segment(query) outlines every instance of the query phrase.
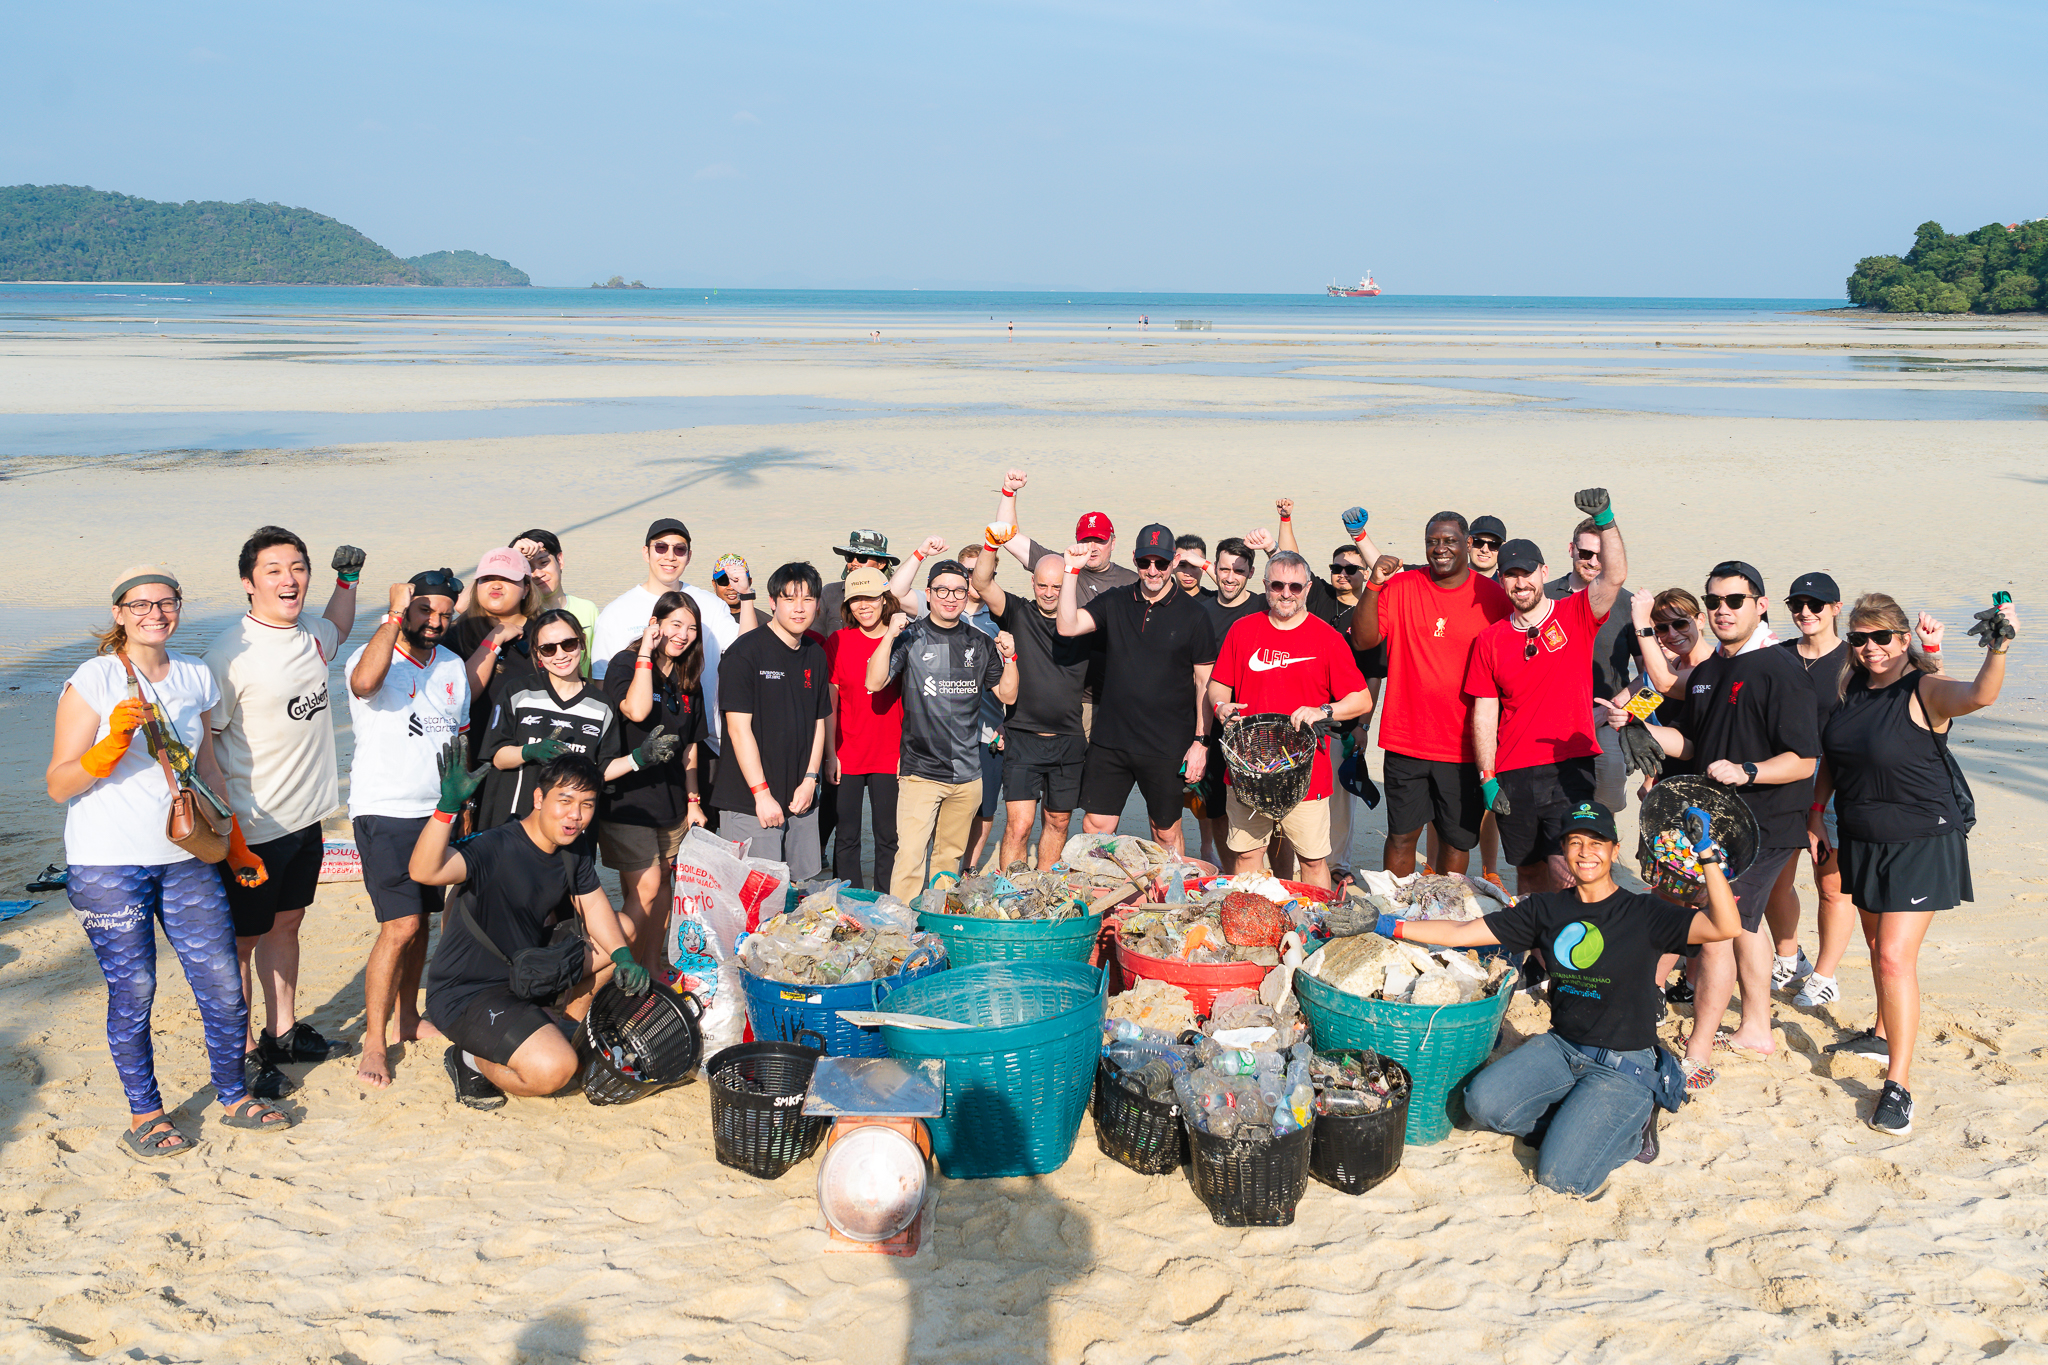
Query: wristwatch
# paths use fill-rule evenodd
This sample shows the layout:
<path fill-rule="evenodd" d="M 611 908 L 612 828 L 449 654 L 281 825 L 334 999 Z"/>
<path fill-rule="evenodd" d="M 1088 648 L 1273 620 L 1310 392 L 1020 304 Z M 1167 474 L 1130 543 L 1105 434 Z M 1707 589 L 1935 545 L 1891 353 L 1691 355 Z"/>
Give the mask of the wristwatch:
<path fill-rule="evenodd" d="M 1746 785 L 1755 785 L 1758 780 L 1758 766 L 1753 762 L 1745 762 L 1740 765 L 1746 776 Z"/>

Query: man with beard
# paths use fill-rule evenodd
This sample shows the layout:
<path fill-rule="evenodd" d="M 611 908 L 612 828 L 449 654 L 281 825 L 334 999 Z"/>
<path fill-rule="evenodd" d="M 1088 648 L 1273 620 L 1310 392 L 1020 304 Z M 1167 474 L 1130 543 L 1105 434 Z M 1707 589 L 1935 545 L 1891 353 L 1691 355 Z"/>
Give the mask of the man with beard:
<path fill-rule="evenodd" d="M 418 993 L 428 945 L 427 916 L 443 909 L 442 888 L 415 883 L 407 870 L 411 855 L 441 793 L 437 756 L 468 725 L 469 679 L 461 658 L 439 644 L 449 625 L 463 586 L 447 567 L 418 574 L 390 588 L 390 608 L 369 641 L 348 659 L 349 704 L 354 738 L 348 809 L 367 892 L 380 927 L 363 976 L 367 1021 L 358 1070 L 359 1082 L 381 1090 L 391 1083 L 387 1028 L 396 1005 L 397 1041 L 404 1043 L 440 1035 L 419 1013 Z"/>
<path fill-rule="evenodd" d="M 1510 617 L 1487 628 L 1476 640 L 1462 686 L 1473 707 L 1473 735 L 1483 795 L 1497 820 L 1508 861 L 1518 869 L 1518 894 L 1564 889 L 1573 883 L 1562 846 L 1566 814 L 1595 797 L 1595 761 L 1600 749 L 1590 721 L 1593 711 L 1592 654 L 1604 622 L 1615 609 L 1627 570 L 1622 540 L 1603 488 L 1578 493 L 1581 508 L 1597 508 L 1600 573 L 1587 588 L 1559 601 L 1546 595 L 1543 553 L 1528 539 L 1508 540 L 1498 552 L 1499 580 L 1513 608 Z"/>

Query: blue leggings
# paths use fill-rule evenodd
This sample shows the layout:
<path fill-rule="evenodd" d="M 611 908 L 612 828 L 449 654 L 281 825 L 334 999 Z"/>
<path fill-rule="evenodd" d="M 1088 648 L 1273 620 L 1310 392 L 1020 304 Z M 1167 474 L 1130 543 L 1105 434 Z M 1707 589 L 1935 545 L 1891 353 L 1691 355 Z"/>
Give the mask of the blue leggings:
<path fill-rule="evenodd" d="M 156 986 L 156 941 L 153 922 L 160 920 L 193 992 L 201 1017 L 214 1086 L 220 1103 L 230 1107 L 245 1096 L 244 1054 L 248 1020 L 230 911 L 217 869 L 195 858 L 169 865 L 72 865 L 66 889 L 75 914 L 92 945 L 108 986 L 107 1041 L 133 1115 L 149 1114 L 164 1108 L 154 1074 L 151 1015 Z"/>

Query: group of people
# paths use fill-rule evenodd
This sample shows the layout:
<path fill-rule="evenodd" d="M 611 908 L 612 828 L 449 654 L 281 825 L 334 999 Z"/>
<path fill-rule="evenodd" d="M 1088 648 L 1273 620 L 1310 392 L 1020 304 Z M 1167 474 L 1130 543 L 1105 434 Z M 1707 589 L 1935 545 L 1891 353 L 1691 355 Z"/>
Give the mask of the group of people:
<path fill-rule="evenodd" d="M 981 539 L 957 551 L 935 534 L 902 557 L 872 528 L 847 535 L 833 582 L 802 560 L 774 569 L 762 604 L 744 558 L 718 558 L 707 589 L 685 581 L 695 547 L 683 521 L 658 517 L 643 534 L 646 578 L 602 607 L 568 593 L 560 538 L 532 528 L 465 571 L 428 567 L 394 584 L 371 637 L 341 662 L 355 738 L 347 807 L 379 931 L 366 966 L 361 1083 L 389 1086 L 395 1045 L 439 1038 L 456 1096 L 477 1108 L 556 1091 L 574 1074 L 576 1024 L 604 981 L 640 993 L 662 972 L 674 858 L 688 829 L 702 825 L 809 880 L 825 872 L 911 900 L 939 873 L 1052 865 L 1072 830 L 1114 831 L 1135 790 L 1152 838 L 1179 851 L 1186 811 L 1227 871 L 1274 869 L 1333 890 L 1348 880 L 1354 801 L 1386 802 L 1385 870 L 1513 871 L 1521 900 L 1476 926 L 1401 925 L 1411 939 L 1527 948 L 1548 978 L 1557 1045 L 1474 1089 L 1476 1121 L 1543 1141 L 1542 1178 L 1577 1190 L 1633 1140 L 1652 1150 L 1654 1122 L 1581 1086 L 1624 1079 L 1652 1098 L 1660 1004 L 1692 995 L 1696 1020 L 1673 1084 L 1694 1092 L 1714 1083 L 1716 1046 L 1769 1051 L 1772 989 L 1821 1005 L 1840 997 L 1834 973 L 1859 915 L 1877 979 L 1877 1022 L 1844 1045 L 1889 1065 L 1873 1126 L 1910 1133 L 1917 952 L 1934 913 L 1969 899 L 1966 793 L 1944 753 L 1949 722 L 1995 701 L 2017 618 L 2009 604 L 1979 615 L 1986 657 L 1970 682 L 1940 672 L 1941 625 L 1871 593 L 1849 606 L 1826 573 L 1800 577 L 1785 601 L 1796 636 L 1774 635 L 1761 575 L 1740 560 L 1715 565 L 1702 588 L 1630 594 L 1624 538 L 1605 489 L 1579 492 L 1566 573 L 1496 517 L 1430 516 L 1416 565 L 1379 551 L 1362 507 L 1348 508 L 1325 577 L 1301 554 L 1291 499 L 1277 501 L 1278 525 L 1208 542 L 1148 523 L 1122 563 L 1111 518 L 1088 512 L 1064 549 L 1027 534 L 1018 508 L 1029 477 L 1008 470 Z M 143 565 L 113 583 L 111 627 L 61 695 L 47 786 L 64 803 L 71 898 L 110 985 L 109 1041 L 133 1111 L 128 1143 L 142 1157 L 193 1145 L 163 1113 L 148 1042 L 156 922 L 162 922 L 199 999 L 224 1122 L 286 1127 L 284 1067 L 341 1051 L 297 1015 L 298 931 L 319 877 L 322 821 L 341 804 L 328 670 L 354 628 L 364 552 L 341 546 L 325 611 L 307 614 L 313 563 L 302 539 L 274 525 L 249 537 L 238 566 L 249 611 L 195 658 L 170 649 L 184 601 L 174 574 Z M 1613 879 L 1627 750 L 1647 737 L 1673 771 L 1710 777 L 1750 809 L 1762 847 L 1731 879 L 1709 868 L 1700 910 L 1618 890 Z M 1316 745 L 1305 796 L 1278 816 L 1239 799 L 1227 757 L 1238 722 L 1275 716 Z M 234 817 L 217 865 L 167 835 L 175 797 L 213 791 Z M 1817 959 L 1798 948 L 1797 864 L 1810 864 L 1820 898 Z M 1376 785 L 1363 748 L 1375 712 L 1382 756 Z M 1029 577 L 1028 592 L 998 585 L 1005 554 Z M 1739 989 L 1743 1023 L 1730 1035 L 1714 1027 Z M 620 878 L 616 903 L 598 879 L 599 861 Z M 446 910 L 431 962 L 427 919 Z"/>

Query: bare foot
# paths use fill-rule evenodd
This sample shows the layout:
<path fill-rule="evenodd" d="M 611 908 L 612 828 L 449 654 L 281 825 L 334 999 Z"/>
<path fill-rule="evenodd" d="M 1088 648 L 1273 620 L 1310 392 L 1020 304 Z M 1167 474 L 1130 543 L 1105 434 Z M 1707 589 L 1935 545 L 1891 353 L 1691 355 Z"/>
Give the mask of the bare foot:
<path fill-rule="evenodd" d="M 401 1021 L 398 1028 L 397 1036 L 399 1041 L 406 1042 L 441 1040 L 445 1041 L 445 1035 L 429 1021 L 422 1017 L 409 1022 Z"/>
<path fill-rule="evenodd" d="M 377 1089 L 388 1088 L 393 1080 L 385 1048 L 375 1047 L 366 1041 L 362 1049 L 357 1075 L 358 1080 L 365 1085 Z"/>

